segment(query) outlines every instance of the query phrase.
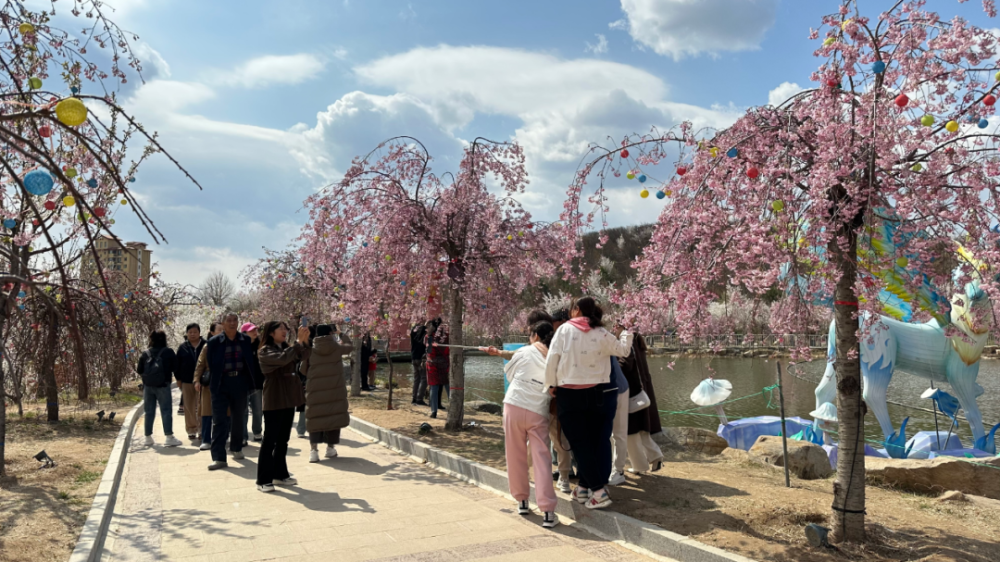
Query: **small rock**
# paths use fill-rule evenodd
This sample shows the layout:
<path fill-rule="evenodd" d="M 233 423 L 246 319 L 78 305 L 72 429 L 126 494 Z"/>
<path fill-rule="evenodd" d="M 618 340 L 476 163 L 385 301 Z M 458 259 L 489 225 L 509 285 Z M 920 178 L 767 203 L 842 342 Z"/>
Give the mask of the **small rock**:
<path fill-rule="evenodd" d="M 959 491 L 954 490 L 946 492 L 937 498 L 937 501 L 941 501 L 943 502 L 947 501 L 958 502 L 967 502 L 968 500 L 965 495 Z"/>
<path fill-rule="evenodd" d="M 820 446 L 810 443 L 794 440 L 788 440 L 788 459 L 790 472 L 800 479 L 808 480 L 825 478 L 834 472 L 830 464 L 828 455 Z M 749 451 L 750 455 L 768 464 L 784 467 L 784 460 L 782 438 L 778 436 L 761 435 Z"/>
<path fill-rule="evenodd" d="M 502 415 L 503 409 L 502 404 L 498 404 L 486 401 L 478 400 L 476 401 L 469 401 L 465 403 L 465 408 L 469 410 L 497 415 Z"/>
<path fill-rule="evenodd" d="M 654 441 L 661 446 L 670 449 L 698 452 L 710 455 L 717 455 L 728 448 L 728 443 L 712 431 L 700 428 L 680 427 L 667 427 L 660 433 L 653 436 Z"/>
<path fill-rule="evenodd" d="M 975 463 L 958 458 L 948 457 L 940 457 L 933 459 L 878 459 L 866 456 L 866 475 L 872 483 L 881 484 L 908 491 L 922 493 L 941 493 L 953 491 L 995 499 L 1000 499 L 1000 480 L 997 476 L 1000 465 L 1000 457 L 976 459 Z"/>

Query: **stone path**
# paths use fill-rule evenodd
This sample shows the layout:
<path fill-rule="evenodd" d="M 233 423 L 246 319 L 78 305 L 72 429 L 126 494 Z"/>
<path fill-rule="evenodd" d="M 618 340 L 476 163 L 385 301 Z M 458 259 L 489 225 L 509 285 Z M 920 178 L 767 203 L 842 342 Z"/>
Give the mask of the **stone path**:
<path fill-rule="evenodd" d="M 518 516 L 512 501 L 444 475 L 399 455 L 349 430 L 344 431 L 339 458 L 308 464 L 308 441 L 293 436 L 288 455 L 289 468 L 301 484 L 268 494 L 257 492 L 254 483 L 258 445 L 250 444 L 244 461 L 229 460 L 230 469 L 208 472 L 209 454 L 193 447 L 163 448 L 162 426 L 157 418 L 153 435 L 159 445 L 149 449 L 142 446 L 142 419 L 137 425 L 105 550 L 103 562 L 124 561 L 180 560 L 185 562 L 279 560 L 306 562 L 314 560 L 402 562 L 445 561 L 515 561 L 634 562 L 651 560 L 596 537 L 575 526 L 563 524 L 551 531 L 540 527 L 541 515 Z M 183 428 L 183 417 L 174 414 L 175 428 Z M 174 392 L 174 413 L 180 393 Z"/>

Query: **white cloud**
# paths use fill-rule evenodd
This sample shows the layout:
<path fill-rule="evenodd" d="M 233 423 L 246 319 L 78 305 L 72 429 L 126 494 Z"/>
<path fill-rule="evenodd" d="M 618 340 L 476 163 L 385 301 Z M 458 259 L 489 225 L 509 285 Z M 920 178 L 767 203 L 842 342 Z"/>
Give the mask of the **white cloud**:
<path fill-rule="evenodd" d="M 598 41 L 596 45 L 593 45 L 588 42 L 586 44 L 585 52 L 591 52 L 595 54 L 604 54 L 609 51 L 608 42 L 606 38 L 603 34 L 596 34 Z"/>
<path fill-rule="evenodd" d="M 311 54 L 302 53 L 293 55 L 267 55 L 249 60 L 231 72 L 222 76 L 221 83 L 248 88 L 260 88 L 276 84 L 292 85 L 301 83 L 316 77 L 325 67 L 325 63 L 319 58 Z"/>
<path fill-rule="evenodd" d="M 696 55 L 703 52 L 714 54 L 724 51 L 754 50 L 758 48 L 766 32 L 774 23 L 777 0 L 621 0 L 622 8 L 626 15 L 628 30 L 633 39 L 641 45 L 652 48 L 656 53 L 679 59 L 686 55 Z M 613 22 L 610 27 L 614 29 L 624 27 L 620 22 Z"/>
<path fill-rule="evenodd" d="M 784 82 L 776 88 L 770 91 L 768 97 L 768 104 L 776 107 L 804 89 L 796 83 Z"/>
<path fill-rule="evenodd" d="M 132 46 L 133 53 L 143 66 L 143 78 L 147 80 L 158 78 L 166 79 L 171 77 L 171 71 L 169 65 L 160 53 L 144 42 L 140 42 Z"/>

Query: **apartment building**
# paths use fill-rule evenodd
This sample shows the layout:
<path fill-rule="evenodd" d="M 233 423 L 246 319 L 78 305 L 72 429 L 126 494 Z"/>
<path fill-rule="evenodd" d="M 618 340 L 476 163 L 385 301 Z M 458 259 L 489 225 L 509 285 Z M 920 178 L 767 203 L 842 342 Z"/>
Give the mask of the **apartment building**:
<path fill-rule="evenodd" d="M 123 246 L 110 236 L 103 235 L 95 241 L 97 251 L 104 269 L 108 271 L 123 272 L 129 280 L 134 282 L 140 278 L 142 286 L 149 287 L 151 252 L 145 243 L 137 242 L 127 242 Z M 96 278 L 96 266 L 92 253 L 87 253 L 84 258 L 83 265 L 83 278 Z"/>

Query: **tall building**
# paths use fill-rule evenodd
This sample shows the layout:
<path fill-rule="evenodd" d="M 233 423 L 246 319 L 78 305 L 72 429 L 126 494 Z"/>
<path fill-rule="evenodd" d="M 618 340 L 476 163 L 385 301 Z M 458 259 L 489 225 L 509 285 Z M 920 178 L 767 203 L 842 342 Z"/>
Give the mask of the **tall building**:
<path fill-rule="evenodd" d="M 132 283 L 141 278 L 142 287 L 149 287 L 151 252 L 145 243 L 135 242 L 126 242 L 124 247 L 113 238 L 106 235 L 102 235 L 95 241 L 97 253 L 105 270 L 110 271 L 122 272 Z M 83 261 L 83 277 L 93 279 L 97 277 L 97 270 L 93 255 L 87 251 Z"/>

